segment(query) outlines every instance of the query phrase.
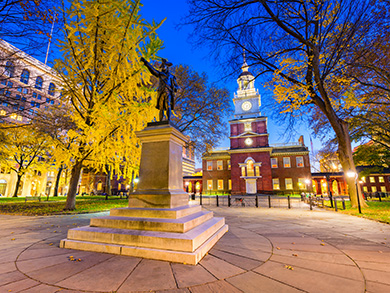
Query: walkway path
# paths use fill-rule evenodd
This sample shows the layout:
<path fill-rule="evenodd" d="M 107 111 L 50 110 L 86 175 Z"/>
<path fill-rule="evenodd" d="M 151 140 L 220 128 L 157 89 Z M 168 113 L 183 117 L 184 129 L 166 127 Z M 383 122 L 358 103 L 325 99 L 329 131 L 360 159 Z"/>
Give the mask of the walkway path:
<path fill-rule="evenodd" d="M 0 233 L 0 292 L 101 292 L 160 291 L 169 290 L 173 292 L 362 292 L 390 292 L 390 226 L 372 221 L 321 210 L 314 210 L 250 208 L 212 208 L 216 215 L 225 217 L 230 230 L 198 265 L 194 266 L 128 257 L 62 249 L 58 248 L 60 239 L 65 238 L 68 228 L 89 224 L 90 217 L 101 216 L 102 214 L 48 217 L 28 217 L 0 215 L 1 228 Z"/>

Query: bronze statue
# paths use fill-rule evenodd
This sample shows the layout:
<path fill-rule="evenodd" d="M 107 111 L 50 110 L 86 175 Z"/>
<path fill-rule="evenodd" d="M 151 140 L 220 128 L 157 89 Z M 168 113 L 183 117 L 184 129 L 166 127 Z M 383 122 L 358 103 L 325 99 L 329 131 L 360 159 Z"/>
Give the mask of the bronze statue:
<path fill-rule="evenodd" d="M 173 64 L 169 62 L 166 59 L 162 58 L 162 63 L 160 67 L 160 71 L 156 69 L 141 56 L 141 62 L 147 67 L 151 74 L 157 77 L 159 81 L 159 84 L 157 89 L 158 95 L 156 107 L 159 111 L 159 117 L 160 121 L 164 121 L 163 120 L 165 110 L 167 114 L 166 116 L 168 121 L 170 121 L 171 111 L 175 110 L 174 109 L 174 104 L 175 94 L 177 91 L 178 87 L 175 76 L 169 72 L 169 68 Z"/>

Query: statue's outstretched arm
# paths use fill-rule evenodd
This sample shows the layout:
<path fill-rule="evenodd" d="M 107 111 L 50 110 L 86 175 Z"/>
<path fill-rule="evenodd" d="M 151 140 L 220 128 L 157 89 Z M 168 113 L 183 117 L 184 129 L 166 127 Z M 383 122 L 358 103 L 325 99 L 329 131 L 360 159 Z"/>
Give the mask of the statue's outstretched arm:
<path fill-rule="evenodd" d="M 159 77 L 160 73 L 159 75 L 160 72 L 155 69 L 147 60 L 142 57 L 141 57 L 140 61 L 143 62 L 146 67 L 147 67 L 151 74 L 157 77 Z"/>

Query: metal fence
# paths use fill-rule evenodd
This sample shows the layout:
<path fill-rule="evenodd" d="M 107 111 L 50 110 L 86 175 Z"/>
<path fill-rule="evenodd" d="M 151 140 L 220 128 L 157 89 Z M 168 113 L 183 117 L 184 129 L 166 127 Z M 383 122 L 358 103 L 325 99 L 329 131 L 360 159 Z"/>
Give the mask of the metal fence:
<path fill-rule="evenodd" d="M 248 207 L 281 208 L 308 208 L 310 205 L 298 197 L 292 197 L 288 196 L 286 197 L 266 195 L 262 195 L 248 196 L 250 195 L 242 196 L 220 195 L 198 195 L 191 201 L 206 206 L 231 207 Z"/>

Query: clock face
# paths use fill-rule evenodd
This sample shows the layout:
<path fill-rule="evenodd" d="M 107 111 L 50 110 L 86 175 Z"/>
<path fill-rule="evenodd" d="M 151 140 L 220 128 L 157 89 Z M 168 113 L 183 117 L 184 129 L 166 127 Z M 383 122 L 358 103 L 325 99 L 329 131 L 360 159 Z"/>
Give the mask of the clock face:
<path fill-rule="evenodd" d="M 250 145 L 252 145 L 253 141 L 251 138 L 246 138 L 244 142 L 245 142 L 245 144 L 249 146 Z"/>
<path fill-rule="evenodd" d="M 252 107 L 252 106 L 251 102 L 247 101 L 245 101 L 241 106 L 242 110 L 247 111 L 249 111 Z"/>

